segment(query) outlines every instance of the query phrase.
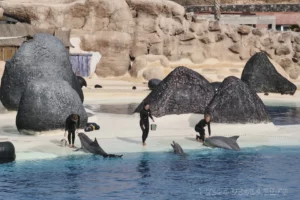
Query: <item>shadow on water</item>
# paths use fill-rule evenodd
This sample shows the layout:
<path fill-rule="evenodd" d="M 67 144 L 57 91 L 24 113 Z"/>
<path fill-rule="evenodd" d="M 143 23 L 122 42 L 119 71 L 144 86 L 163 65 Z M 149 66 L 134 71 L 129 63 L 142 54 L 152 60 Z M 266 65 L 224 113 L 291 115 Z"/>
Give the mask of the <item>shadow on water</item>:
<path fill-rule="evenodd" d="M 117 137 L 117 139 L 130 143 L 135 144 L 141 145 L 141 142 L 139 142 L 133 139 L 120 137 Z"/>
<path fill-rule="evenodd" d="M 136 167 L 137 172 L 139 172 L 141 176 L 141 180 L 140 184 L 146 186 L 149 184 L 146 180 L 143 181 L 143 179 L 146 179 L 150 177 L 151 177 L 150 170 L 149 161 L 150 163 L 149 158 L 150 154 L 148 152 L 144 152 L 146 153 L 143 153 L 138 164 L 137 169 Z"/>
<path fill-rule="evenodd" d="M 15 127 L 17 126 L 3 126 L 2 128 L 3 132 L 11 134 L 20 134 L 17 128 Z"/>
<path fill-rule="evenodd" d="M 133 103 L 129 104 L 90 104 L 84 105 L 84 107 L 94 112 L 103 113 L 120 114 L 133 114 L 135 109 L 136 109 L 139 104 Z"/>
<path fill-rule="evenodd" d="M 300 124 L 300 107 L 296 107 L 280 106 L 267 106 L 267 110 L 271 118 L 274 125 L 291 125 Z"/>

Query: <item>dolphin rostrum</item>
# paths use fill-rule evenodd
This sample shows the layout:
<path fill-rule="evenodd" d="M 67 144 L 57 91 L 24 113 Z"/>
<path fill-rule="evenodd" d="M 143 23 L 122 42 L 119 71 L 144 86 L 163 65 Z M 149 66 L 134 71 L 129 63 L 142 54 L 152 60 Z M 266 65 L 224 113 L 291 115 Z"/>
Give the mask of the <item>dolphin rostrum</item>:
<path fill-rule="evenodd" d="M 87 153 L 91 153 L 96 155 L 100 155 L 104 157 L 105 158 L 110 157 L 108 158 L 117 157 L 122 157 L 123 155 L 108 154 L 102 149 L 98 143 L 96 137 L 94 141 L 91 140 L 88 136 L 83 133 L 79 133 L 78 136 L 80 140 L 81 144 L 81 148 L 80 148 L 75 151 L 82 150 Z"/>
<path fill-rule="evenodd" d="M 210 137 L 206 139 L 205 138 L 203 145 L 208 147 L 215 148 L 221 148 L 231 150 L 239 151 L 240 149 L 239 145 L 237 143 L 237 139 L 240 137 L 238 136 L 229 137 L 217 136 L 212 136 L 214 137 Z"/>
<path fill-rule="evenodd" d="M 174 141 L 173 140 L 173 145 L 171 142 L 171 145 L 173 149 L 175 154 L 184 154 L 184 152 L 182 148 L 179 144 Z"/>

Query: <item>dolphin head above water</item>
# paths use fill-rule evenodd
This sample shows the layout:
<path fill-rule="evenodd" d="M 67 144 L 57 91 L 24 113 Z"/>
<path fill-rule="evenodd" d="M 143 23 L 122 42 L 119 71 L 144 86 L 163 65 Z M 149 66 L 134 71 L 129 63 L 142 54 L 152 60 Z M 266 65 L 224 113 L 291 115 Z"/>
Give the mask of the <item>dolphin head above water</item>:
<path fill-rule="evenodd" d="M 172 142 L 171 145 L 174 151 L 174 153 L 179 154 L 184 154 L 184 152 L 182 148 L 179 144 L 174 141 L 173 140 L 173 144 Z"/>
<path fill-rule="evenodd" d="M 237 143 L 237 138 L 238 140 L 239 136 L 228 137 L 218 136 L 214 136 L 206 139 L 205 140 L 203 144 L 205 146 L 213 148 L 221 148 L 230 150 L 234 150 L 239 151 L 240 149 L 239 145 Z"/>

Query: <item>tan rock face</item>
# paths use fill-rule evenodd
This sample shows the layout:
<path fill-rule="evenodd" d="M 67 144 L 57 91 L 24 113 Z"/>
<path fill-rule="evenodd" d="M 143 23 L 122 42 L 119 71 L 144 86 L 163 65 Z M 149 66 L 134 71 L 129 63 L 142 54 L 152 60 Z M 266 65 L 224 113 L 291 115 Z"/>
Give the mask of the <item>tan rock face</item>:
<path fill-rule="evenodd" d="M 4 12 L 3 8 L 0 8 L 0 19 L 2 17 Z"/>
<path fill-rule="evenodd" d="M 133 63 L 131 68 L 130 73 L 133 77 L 139 77 L 143 76 L 143 77 L 148 79 L 150 77 L 155 76 L 153 75 L 164 74 L 160 72 L 156 73 L 155 74 L 152 68 L 158 69 L 159 68 L 169 67 L 169 61 L 165 56 L 159 55 L 145 55 L 137 57 L 136 57 Z"/>
<path fill-rule="evenodd" d="M 291 59 L 287 58 L 282 58 L 284 59 L 281 59 L 279 64 L 286 70 L 287 70 L 292 67 L 293 63 Z"/>
<path fill-rule="evenodd" d="M 252 32 L 252 34 L 260 37 L 263 36 L 263 33 L 261 29 L 253 29 Z"/>
<path fill-rule="evenodd" d="M 220 42 L 224 40 L 225 36 L 223 34 L 219 33 L 215 36 L 215 42 Z"/>
<path fill-rule="evenodd" d="M 209 25 L 208 30 L 211 31 L 220 31 L 221 29 L 219 22 L 215 21 L 213 21 L 209 23 Z"/>
<path fill-rule="evenodd" d="M 237 33 L 233 32 L 234 33 L 227 33 L 227 36 L 235 43 L 239 41 L 240 41 L 240 37 Z"/>
<path fill-rule="evenodd" d="M 199 50 L 197 51 L 192 54 L 191 55 L 190 57 L 191 61 L 197 64 L 199 64 L 205 61 L 205 56 L 203 50 Z"/>
<path fill-rule="evenodd" d="M 296 52 L 300 52 L 300 45 L 295 44 L 297 45 L 295 45 L 295 50 Z"/>
<path fill-rule="evenodd" d="M 294 37 L 294 40 L 299 46 L 300 42 L 300 36 L 298 35 Z"/>
<path fill-rule="evenodd" d="M 292 41 L 292 34 L 289 32 L 285 32 L 287 33 L 283 33 L 279 36 L 278 41 L 280 43 L 285 43 L 290 44 Z"/>
<path fill-rule="evenodd" d="M 230 50 L 234 53 L 239 54 L 241 50 L 241 49 L 240 45 L 236 43 L 237 44 L 235 44 L 230 47 L 229 46 L 229 50 Z"/>
<path fill-rule="evenodd" d="M 164 71 L 162 67 L 153 67 L 155 68 L 150 68 L 144 71 L 143 74 L 144 79 L 148 80 L 155 79 L 153 78 L 158 79 L 162 80 L 165 76 Z"/>
<path fill-rule="evenodd" d="M 243 25 L 238 28 L 238 33 L 242 35 L 248 35 L 251 31 L 251 30 L 250 26 Z"/>
<path fill-rule="evenodd" d="M 261 39 L 261 44 L 265 47 L 271 47 L 273 44 L 273 42 L 272 38 L 268 37 Z"/>
<path fill-rule="evenodd" d="M 291 53 L 291 50 L 285 45 L 279 45 L 276 49 L 275 51 L 276 55 L 280 56 L 283 55 L 287 55 Z"/>
<path fill-rule="evenodd" d="M 86 35 L 81 38 L 82 42 L 81 44 L 83 49 L 87 51 L 99 51 L 102 56 L 102 58 L 97 66 L 96 71 L 97 76 L 119 76 L 123 75 L 128 72 L 129 66 L 130 66 L 129 51 L 131 47 L 131 35 L 127 33 L 121 32 L 107 31 L 99 31 L 101 32 L 96 32 L 92 35 Z"/>
<path fill-rule="evenodd" d="M 212 40 L 208 37 L 207 36 L 200 39 L 200 41 L 204 44 L 208 44 L 212 43 Z"/>

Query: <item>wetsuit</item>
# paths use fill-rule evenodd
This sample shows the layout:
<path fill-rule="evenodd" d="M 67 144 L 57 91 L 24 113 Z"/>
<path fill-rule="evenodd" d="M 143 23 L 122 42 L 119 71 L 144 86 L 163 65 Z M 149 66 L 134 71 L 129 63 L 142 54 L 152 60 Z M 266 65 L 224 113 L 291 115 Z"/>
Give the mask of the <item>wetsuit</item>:
<path fill-rule="evenodd" d="M 195 131 L 199 133 L 200 135 L 200 140 L 204 141 L 205 131 L 204 127 L 207 125 L 208 126 L 209 136 L 211 135 L 210 122 L 206 122 L 205 119 L 202 119 L 195 127 Z M 198 138 L 198 137 L 199 136 L 195 137 Z"/>
<path fill-rule="evenodd" d="M 145 142 L 148 136 L 149 130 L 149 116 L 153 121 L 153 117 L 152 117 L 150 109 L 148 110 L 142 109 L 140 112 L 140 126 L 143 132 L 142 139 L 143 143 Z"/>
<path fill-rule="evenodd" d="M 72 115 L 70 115 L 66 120 L 65 127 L 65 131 L 68 131 L 68 140 L 69 144 L 74 144 L 75 138 L 75 132 L 78 127 L 79 129 L 80 123 L 80 119 L 79 115 L 77 120 L 73 120 L 72 117 Z"/>

